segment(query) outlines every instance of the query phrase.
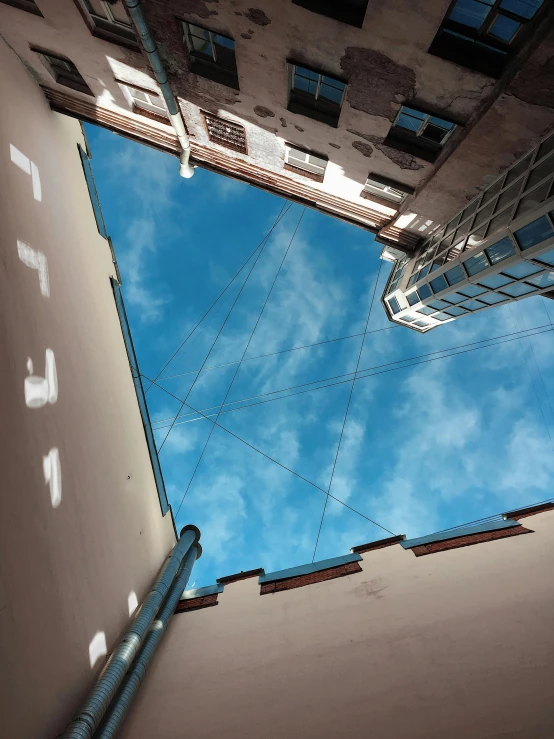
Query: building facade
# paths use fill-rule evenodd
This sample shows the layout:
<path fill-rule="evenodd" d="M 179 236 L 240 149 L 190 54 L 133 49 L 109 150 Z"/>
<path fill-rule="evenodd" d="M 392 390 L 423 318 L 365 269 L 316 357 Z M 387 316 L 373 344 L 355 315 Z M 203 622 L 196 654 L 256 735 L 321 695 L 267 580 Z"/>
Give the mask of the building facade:
<path fill-rule="evenodd" d="M 412 256 L 404 256 L 397 260 L 385 287 L 382 303 L 390 320 L 421 332 L 426 332 L 446 322 L 499 305 L 542 294 L 550 298 L 554 285 L 554 135 L 551 135 L 520 159 L 446 224 L 437 229 Z"/>
<path fill-rule="evenodd" d="M 190 139 L 191 161 L 348 221 L 378 235 L 393 257 L 413 250 L 440 223 L 444 223 L 525 152 L 537 144 L 554 126 L 554 75 L 548 62 L 554 53 L 551 0 L 499 0 L 493 4 L 470 0 L 372 3 L 362 0 L 334 3 L 323 0 L 260 0 L 253 8 L 244 0 L 223 3 L 204 0 L 145 0 L 140 5 Z M 96 123 L 178 156 L 181 150 L 162 94 L 121 0 L 0 0 L 0 21 L 3 35 L 40 83 L 53 109 Z"/>
<path fill-rule="evenodd" d="M 0 561 L 0 735 L 12 739 L 50 739 L 61 734 L 113 648 L 175 542 L 174 523 L 150 456 L 122 331 L 121 315 L 113 292 L 119 276 L 90 178 L 86 141 L 78 121 L 51 111 L 41 90 L 10 48 L 0 39 L 0 95 L 4 103 L 0 117 L 0 334 L 1 434 Z"/>

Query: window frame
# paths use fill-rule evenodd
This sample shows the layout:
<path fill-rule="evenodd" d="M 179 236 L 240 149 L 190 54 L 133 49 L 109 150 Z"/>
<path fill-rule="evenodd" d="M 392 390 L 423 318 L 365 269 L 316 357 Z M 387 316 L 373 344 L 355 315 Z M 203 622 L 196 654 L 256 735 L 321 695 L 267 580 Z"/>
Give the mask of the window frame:
<path fill-rule="evenodd" d="M 370 171 L 367 177 L 361 192 L 360 196 L 391 208 L 398 207 L 405 202 L 406 198 L 415 192 L 415 188 L 397 182 L 381 176 Z M 391 190 L 401 195 L 400 199 L 387 197 Z M 375 191 L 365 188 L 371 188 L 374 187 Z"/>
<path fill-rule="evenodd" d="M 454 121 L 416 107 L 402 104 L 399 109 L 385 139 L 384 144 L 413 155 L 431 163 L 435 162 L 449 140 L 460 125 Z M 430 118 L 435 118 L 451 124 L 451 129 L 446 129 L 446 133 L 438 143 L 422 135 L 429 124 L 441 128 L 440 124 L 434 123 Z M 418 131 L 412 131 L 397 124 L 402 114 L 421 121 Z M 414 111 L 423 115 L 422 120 L 406 111 Z"/>
<path fill-rule="evenodd" d="M 234 89 L 239 89 L 239 84 L 235 40 L 226 34 L 203 27 L 191 21 L 180 19 L 180 24 L 182 32 L 182 40 L 188 52 L 191 64 L 191 72 Z M 191 26 L 209 34 L 209 39 L 212 55 L 211 61 L 206 55 L 199 54 L 195 49 L 192 41 Z M 232 50 L 234 62 L 233 66 L 221 63 L 217 58 L 215 36 L 219 36 L 233 42 Z"/>
<path fill-rule="evenodd" d="M 40 48 L 35 47 L 31 47 L 32 51 L 37 54 L 46 70 L 48 71 L 56 83 L 77 91 L 94 97 L 93 93 L 90 89 L 86 81 L 75 64 L 68 58 Z M 59 62 L 69 66 L 61 70 L 51 63 L 52 61 Z"/>
<path fill-rule="evenodd" d="M 169 113 L 166 106 L 164 98 L 160 91 L 156 91 L 133 83 L 116 80 L 132 107 L 132 111 L 138 115 L 142 115 L 170 126 Z M 134 96 L 132 92 L 138 92 L 146 95 L 149 99 L 145 102 Z M 149 98 L 153 95 L 161 101 L 161 106 L 154 104 Z"/>
<path fill-rule="evenodd" d="M 285 161 L 284 168 L 318 182 L 323 182 L 325 176 L 328 163 L 328 159 L 323 156 L 301 148 L 289 143 L 285 143 Z M 321 173 L 317 174 L 305 169 L 299 164 L 290 164 L 289 157 L 291 152 L 294 152 L 308 156 L 311 156 L 325 163 L 325 167 L 324 168 L 316 163 L 311 165 L 315 167 L 320 166 L 323 170 Z"/>
<path fill-rule="evenodd" d="M 288 70 L 288 101 L 287 108 L 290 112 L 302 115 L 330 126 L 337 129 L 348 85 L 345 80 L 325 72 L 311 68 L 303 64 L 299 64 L 292 60 L 287 60 Z M 324 100 L 320 103 L 320 92 L 323 76 L 345 85 L 341 95 L 340 103 Z M 318 76 L 315 95 L 312 102 L 312 94 L 295 88 L 294 83 L 297 68 L 304 69 Z"/>
<path fill-rule="evenodd" d="M 75 3 L 91 32 L 93 36 L 104 39 L 104 40 L 136 50 L 140 49 L 131 21 L 127 24 L 117 20 L 113 14 L 109 3 L 104 0 L 99 0 L 105 9 L 107 17 L 99 16 L 91 4 L 89 0 L 74 0 Z M 125 7 L 123 2 L 120 0 L 123 8 Z"/>
<path fill-rule="evenodd" d="M 475 28 L 450 18 L 459 0 L 452 0 L 434 39 L 429 49 L 429 53 L 437 56 L 469 69 L 481 72 L 495 78 L 499 78 L 510 58 L 519 51 L 529 34 L 529 30 L 540 16 L 548 3 L 544 1 L 531 18 L 525 18 L 500 6 L 503 0 L 495 0 L 480 26 Z M 498 19 L 503 17 L 517 22 L 521 25 L 512 36 L 509 42 L 504 41 L 498 37 L 491 35 L 490 31 Z M 459 37 L 458 48 L 452 45 L 452 36 Z M 445 33 L 450 39 L 450 43 L 443 40 Z M 478 49 L 485 46 L 486 52 Z M 499 65 L 493 64 L 496 58 Z"/>
<path fill-rule="evenodd" d="M 362 28 L 367 10 L 369 0 L 366 0 L 363 12 L 354 10 L 349 12 L 344 10 L 345 1 L 337 2 L 333 0 L 292 0 L 292 4 L 303 8 L 307 10 L 339 22 L 358 28 Z"/>
<path fill-rule="evenodd" d="M 44 17 L 38 6 L 36 4 L 35 0 L 0 0 L 2 3 L 10 6 L 38 16 L 40 17 Z"/>

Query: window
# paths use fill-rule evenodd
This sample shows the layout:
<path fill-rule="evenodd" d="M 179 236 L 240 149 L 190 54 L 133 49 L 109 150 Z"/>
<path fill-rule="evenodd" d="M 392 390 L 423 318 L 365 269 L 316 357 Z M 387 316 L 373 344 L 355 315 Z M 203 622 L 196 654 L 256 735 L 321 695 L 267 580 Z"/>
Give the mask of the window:
<path fill-rule="evenodd" d="M 35 0 L 0 0 L 3 3 L 37 15 L 43 18 L 43 15 L 34 1 Z"/>
<path fill-rule="evenodd" d="M 554 235 L 550 222 L 545 215 L 538 219 L 518 230 L 514 234 L 521 249 L 525 250 L 548 239 Z"/>
<path fill-rule="evenodd" d="M 456 266 L 451 269 L 445 273 L 445 277 L 449 285 L 453 285 L 465 279 L 466 276 L 464 271 L 461 266 Z"/>
<path fill-rule="evenodd" d="M 418 292 L 422 300 L 426 299 L 432 296 L 431 288 L 427 284 L 423 284 L 418 288 Z"/>
<path fill-rule="evenodd" d="M 551 287 L 554 283 L 554 272 L 544 272 L 537 276 L 530 279 L 529 282 L 537 286 L 538 288 L 543 289 L 547 287 Z"/>
<path fill-rule="evenodd" d="M 125 45 L 138 49 L 138 43 L 122 0 L 76 0 L 93 34 L 106 40 Z"/>
<path fill-rule="evenodd" d="M 456 127 L 454 123 L 443 119 L 403 105 L 400 110 L 394 122 L 384 143 L 390 146 L 412 154 L 428 161 L 434 162 L 448 138 Z"/>
<path fill-rule="evenodd" d="M 290 169 L 294 171 L 301 170 L 304 175 L 321 182 L 323 181 L 327 164 L 327 160 L 309 153 L 300 150 L 290 146 L 286 146 L 285 155 L 285 168 Z"/>
<path fill-rule="evenodd" d="M 487 306 L 483 303 L 477 300 L 468 300 L 464 305 L 464 306 L 467 310 L 474 311 L 485 307 Z"/>
<path fill-rule="evenodd" d="M 506 237 L 486 249 L 485 250 L 492 265 L 507 258 L 515 253 L 515 248 L 510 238 Z"/>
<path fill-rule="evenodd" d="M 486 269 L 489 265 L 488 260 L 484 252 L 482 252 L 472 257 L 471 257 L 464 262 L 464 266 L 466 270 L 470 276 L 474 275 Z"/>
<path fill-rule="evenodd" d="M 419 320 L 414 322 L 414 326 L 423 327 L 425 327 L 429 325 L 428 322 L 423 321 Z"/>
<path fill-rule="evenodd" d="M 431 287 L 434 293 L 438 293 L 447 288 L 448 285 L 443 275 L 441 275 L 430 281 Z"/>
<path fill-rule="evenodd" d="M 390 206 L 392 203 L 398 205 L 402 203 L 408 195 L 414 193 L 414 188 L 400 184 L 382 177 L 371 172 L 367 179 L 361 194 L 362 197 L 366 197 L 384 205 Z"/>
<path fill-rule="evenodd" d="M 406 296 L 408 302 L 411 307 L 419 302 L 420 302 L 419 296 L 417 292 L 417 290 L 416 290 L 406 295 L 408 296 Z"/>
<path fill-rule="evenodd" d="M 363 24 L 364 18 L 368 3 L 368 0 L 336 0 L 292 0 L 293 4 L 298 5 L 310 11 L 356 27 L 361 28 Z"/>
<path fill-rule="evenodd" d="M 333 126 L 337 127 L 344 95 L 346 84 L 339 80 L 289 62 L 290 88 L 288 110 L 294 113 L 298 113 Z"/>
<path fill-rule="evenodd" d="M 504 273 L 511 277 L 515 279 L 521 279 L 529 276 L 535 274 L 540 271 L 539 267 L 533 264 L 525 262 L 521 262 L 504 269 Z"/>
<path fill-rule="evenodd" d="M 247 153 L 246 136 L 244 127 L 229 120 L 206 113 L 204 115 L 210 141 L 245 154 Z"/>
<path fill-rule="evenodd" d="M 497 289 L 514 281 L 510 278 L 502 274 L 494 274 L 480 280 L 480 284 L 490 289 Z"/>
<path fill-rule="evenodd" d="M 459 291 L 469 297 L 474 297 L 478 296 L 482 294 L 487 291 L 485 289 L 473 284 L 468 284 L 459 289 Z"/>
<path fill-rule="evenodd" d="M 399 304 L 396 298 L 392 297 L 388 297 L 388 302 L 392 311 L 393 315 L 399 313 L 401 309 Z"/>
<path fill-rule="evenodd" d="M 192 63 L 192 71 L 213 81 L 226 85 L 235 89 L 239 89 L 238 73 L 236 64 L 235 45 L 233 39 L 212 31 L 202 28 L 191 23 L 183 22 L 184 41 L 188 48 Z"/>
<path fill-rule="evenodd" d="M 85 80 L 79 72 L 76 66 L 69 60 L 35 48 L 31 49 L 38 54 L 42 62 L 57 83 L 89 95 L 93 95 Z"/>
<path fill-rule="evenodd" d="M 87 185 L 91 202 L 97 225 L 98 231 L 104 238 L 108 238 L 96 187 L 88 154 L 83 150 L 81 146 L 78 146 L 80 156 Z"/>
<path fill-rule="evenodd" d="M 161 122 L 168 123 L 168 113 L 163 98 L 159 93 L 142 88 L 138 88 L 125 84 L 120 83 L 122 88 L 126 90 L 131 100 L 133 108 L 133 112 L 151 117 L 156 120 L 161 120 Z"/>
<path fill-rule="evenodd" d="M 490 305 L 496 304 L 507 300 L 507 296 L 500 295 L 494 292 L 490 293 L 481 296 L 480 300 Z"/>
<path fill-rule="evenodd" d="M 536 291 L 537 288 L 522 282 L 520 283 L 515 283 L 502 288 L 502 292 L 507 294 L 513 297 L 519 297 Z"/>
<path fill-rule="evenodd" d="M 460 65 L 496 77 L 500 77 L 507 61 L 513 53 L 519 49 L 525 38 L 526 27 L 535 16 L 543 4 L 544 0 L 454 0 L 428 52 Z"/>

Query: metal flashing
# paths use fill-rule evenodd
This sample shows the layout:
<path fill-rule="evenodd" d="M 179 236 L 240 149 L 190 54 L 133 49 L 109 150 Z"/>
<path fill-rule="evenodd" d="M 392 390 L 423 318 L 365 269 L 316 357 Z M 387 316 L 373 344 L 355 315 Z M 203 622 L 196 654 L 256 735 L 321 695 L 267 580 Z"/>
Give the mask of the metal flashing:
<path fill-rule="evenodd" d="M 444 541 L 474 534 L 482 533 L 520 526 L 519 522 L 511 519 L 506 520 L 500 519 L 478 524 L 463 526 L 458 528 L 400 542 L 401 546 L 406 549 L 435 542 Z"/>
<path fill-rule="evenodd" d="M 260 575 L 258 582 L 260 584 L 278 581 L 294 577 L 310 574 L 342 565 L 363 560 L 359 553 L 352 553 L 347 555 L 308 564 L 270 573 Z"/>
<path fill-rule="evenodd" d="M 223 592 L 224 588 L 223 584 L 216 583 L 216 584 L 194 589 L 185 590 L 182 594 L 180 598 L 181 601 L 194 599 Z"/>

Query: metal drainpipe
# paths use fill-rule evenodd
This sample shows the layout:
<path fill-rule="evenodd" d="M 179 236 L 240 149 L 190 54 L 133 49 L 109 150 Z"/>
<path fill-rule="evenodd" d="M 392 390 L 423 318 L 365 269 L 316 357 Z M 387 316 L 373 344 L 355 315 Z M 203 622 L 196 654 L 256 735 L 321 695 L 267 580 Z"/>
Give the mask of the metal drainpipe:
<path fill-rule="evenodd" d="M 152 589 L 134 618 L 124 637 L 111 655 L 107 663 L 77 715 L 61 735 L 61 739 L 91 739 L 113 699 L 148 632 L 178 573 L 186 556 L 191 549 L 197 550 L 200 534 L 199 528 L 192 526 L 185 526 L 181 532 L 181 537 L 168 557 Z"/>
<path fill-rule="evenodd" d="M 191 178 L 194 173 L 194 167 L 189 163 L 190 153 L 190 142 L 181 111 L 169 84 L 167 75 L 155 42 L 144 16 L 140 4 L 140 0 L 123 0 L 138 36 L 147 55 L 166 103 L 172 125 L 178 138 L 182 151 L 180 157 L 180 175 L 185 178 Z"/>
<path fill-rule="evenodd" d="M 194 563 L 201 555 L 201 544 L 191 546 L 180 571 L 175 580 L 169 595 L 158 616 L 152 625 L 137 658 L 128 672 L 120 690 L 97 734 L 94 739 L 112 739 L 117 735 L 130 708 L 148 667 L 174 613 L 180 598 L 187 585 Z"/>

